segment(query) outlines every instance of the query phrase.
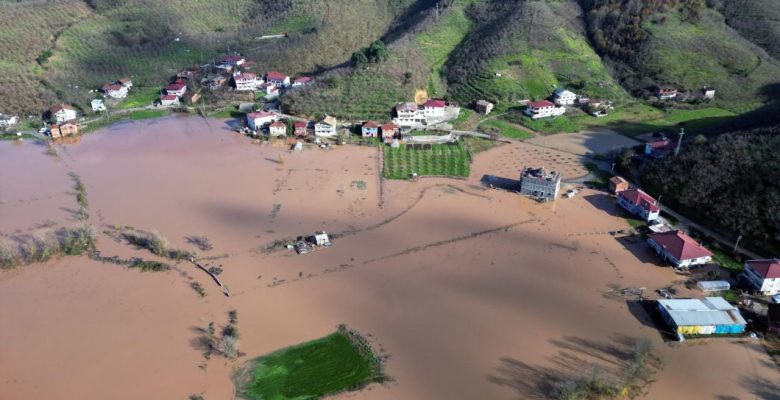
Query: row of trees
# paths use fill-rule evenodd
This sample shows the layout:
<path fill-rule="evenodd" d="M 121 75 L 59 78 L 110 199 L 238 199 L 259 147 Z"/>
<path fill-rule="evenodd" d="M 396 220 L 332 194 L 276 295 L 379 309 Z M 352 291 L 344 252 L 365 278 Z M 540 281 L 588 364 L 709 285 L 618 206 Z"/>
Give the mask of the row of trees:
<path fill-rule="evenodd" d="M 643 174 L 643 181 L 650 188 L 682 207 L 737 234 L 741 234 L 766 244 L 780 245 L 780 159 L 777 155 L 777 150 L 780 146 L 780 124 L 775 126 L 724 134 L 708 141 L 698 140 L 688 146 L 679 156 L 648 164 Z"/>

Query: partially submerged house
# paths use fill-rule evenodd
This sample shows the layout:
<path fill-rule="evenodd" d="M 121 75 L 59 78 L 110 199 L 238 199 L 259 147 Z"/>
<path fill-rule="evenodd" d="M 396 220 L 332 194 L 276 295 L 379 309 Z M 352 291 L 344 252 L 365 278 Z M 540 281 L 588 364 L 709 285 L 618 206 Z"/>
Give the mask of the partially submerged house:
<path fill-rule="evenodd" d="M 702 300 L 698 299 L 665 299 L 657 300 L 658 309 L 662 317 L 680 338 L 685 334 L 706 335 L 740 334 L 745 332 L 746 322 L 737 308 L 721 297 L 707 297 Z"/>
<path fill-rule="evenodd" d="M 61 124 L 66 121 L 76 119 L 77 115 L 76 110 L 69 104 L 62 103 L 53 106 L 48 110 L 50 115 L 50 119 L 56 123 Z"/>
<path fill-rule="evenodd" d="M 361 127 L 361 135 L 364 137 L 378 137 L 379 133 L 379 129 L 380 125 L 375 121 L 369 120 L 364 123 Z"/>
<path fill-rule="evenodd" d="M 294 130 L 294 135 L 300 137 L 304 137 L 308 135 L 308 124 L 307 122 L 297 121 L 299 122 L 294 122 L 293 126 Z"/>
<path fill-rule="evenodd" d="M 315 124 L 315 136 L 332 138 L 337 136 L 337 120 L 333 117 L 327 115 Z"/>
<path fill-rule="evenodd" d="M 647 240 L 648 244 L 663 260 L 672 264 L 675 268 L 686 267 L 703 264 L 710 262 L 712 258 L 712 253 L 701 244 L 696 241 L 681 230 L 674 230 L 666 232 L 649 234 Z"/>
<path fill-rule="evenodd" d="M 547 100 L 540 101 L 531 101 L 527 103 L 527 106 L 524 112 L 533 119 L 537 119 L 550 117 L 563 115 L 566 111 L 565 107 L 558 107 L 553 103 Z"/>
<path fill-rule="evenodd" d="M 657 200 L 640 189 L 636 188 L 634 189 L 624 190 L 617 192 L 617 204 L 630 213 L 638 217 L 647 222 L 657 219 L 660 212 L 660 208 L 657 204 Z"/>
<path fill-rule="evenodd" d="M 416 103 L 405 102 L 407 103 L 398 103 L 395 108 L 395 113 L 396 117 L 392 121 L 400 127 L 405 127 L 410 128 L 424 125 L 426 122 L 426 118 L 423 112 L 421 111 Z"/>
<path fill-rule="evenodd" d="M 58 138 L 78 134 L 79 130 L 79 126 L 77 124 L 70 122 L 66 122 L 61 124 L 51 124 L 49 131 L 51 138 Z"/>
<path fill-rule="evenodd" d="M 269 124 L 277 120 L 278 120 L 278 115 L 272 112 L 261 111 L 259 112 L 248 113 L 246 116 L 247 120 L 247 124 L 249 128 L 256 131 Z"/>
<path fill-rule="evenodd" d="M 774 258 L 775 259 L 753 260 L 745 261 L 743 275 L 746 279 L 757 291 L 763 295 L 773 295 L 780 294 L 780 259 Z"/>
<path fill-rule="evenodd" d="M 278 120 L 273 122 L 269 126 L 269 136 L 274 137 L 286 136 L 287 132 L 287 124 L 282 121 Z"/>
<path fill-rule="evenodd" d="M 555 200 L 560 190 L 561 176 L 559 172 L 548 170 L 544 168 L 533 168 L 525 167 L 521 173 L 520 178 L 520 193 L 538 199 L 546 201 Z"/>

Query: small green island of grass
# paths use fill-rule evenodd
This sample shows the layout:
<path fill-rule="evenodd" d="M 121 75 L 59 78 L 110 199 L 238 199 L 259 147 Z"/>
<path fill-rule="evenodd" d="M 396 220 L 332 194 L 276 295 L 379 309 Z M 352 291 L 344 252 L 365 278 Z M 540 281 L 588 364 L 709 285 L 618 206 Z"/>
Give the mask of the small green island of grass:
<path fill-rule="evenodd" d="M 325 396 L 347 391 L 359 390 L 371 383 L 387 381 L 387 377 L 383 373 L 379 357 L 375 355 L 368 342 L 356 332 L 340 326 L 337 332 L 325 337 L 296 345 L 250 360 L 233 375 L 237 390 L 237 398 L 251 400 L 316 399 Z"/>

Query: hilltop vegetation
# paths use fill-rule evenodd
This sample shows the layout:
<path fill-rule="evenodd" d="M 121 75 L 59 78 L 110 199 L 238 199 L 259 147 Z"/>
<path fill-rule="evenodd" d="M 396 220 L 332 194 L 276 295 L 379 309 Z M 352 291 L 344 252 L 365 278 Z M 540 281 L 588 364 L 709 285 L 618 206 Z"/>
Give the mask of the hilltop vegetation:
<path fill-rule="evenodd" d="M 664 197 L 665 201 L 675 202 L 690 213 L 737 234 L 741 234 L 761 243 L 773 243 L 776 249 L 780 242 L 780 161 L 776 154 L 780 141 L 780 125 L 724 134 L 708 141 L 700 138 L 690 145 L 677 157 L 655 162 L 647 166 L 643 179 L 646 184 Z"/>

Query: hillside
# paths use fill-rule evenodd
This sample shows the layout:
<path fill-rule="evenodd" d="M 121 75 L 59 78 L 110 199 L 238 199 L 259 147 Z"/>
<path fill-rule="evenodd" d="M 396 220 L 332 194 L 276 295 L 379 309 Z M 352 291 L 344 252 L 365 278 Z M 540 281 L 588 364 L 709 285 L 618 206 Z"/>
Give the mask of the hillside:
<path fill-rule="evenodd" d="M 31 112 L 37 114 L 56 101 L 68 101 L 85 110 L 97 86 L 127 75 L 149 95 L 180 68 L 202 64 L 229 51 L 239 51 L 258 63 L 258 72 L 274 69 L 293 75 L 317 75 L 317 85 L 282 96 L 284 109 L 305 115 L 331 114 L 346 119 L 385 118 L 394 102 L 412 99 L 418 91 L 466 104 L 478 99 L 494 100 L 499 113 L 516 106 L 518 100 L 544 98 L 556 87 L 563 86 L 591 97 L 612 99 L 619 107 L 610 117 L 595 122 L 575 111 L 547 126 L 531 126 L 542 131 L 575 130 L 595 123 L 620 129 L 630 119 L 632 132 L 651 128 L 655 124 L 640 124 L 645 120 L 696 119 L 701 107 L 726 116 L 754 111 L 772 100 L 770 85 L 780 83 L 780 64 L 777 60 L 777 10 L 766 0 L 746 0 L 741 8 L 722 0 L 387 0 L 365 1 L 333 0 L 229 0 L 218 2 L 203 0 L 173 0 L 159 3 L 140 0 L 54 0 L 50 1 L 0 1 L 0 21 L 6 29 L 0 30 L 0 113 Z M 690 117 L 682 117 L 647 107 L 650 87 L 662 81 L 693 92 L 704 85 L 714 85 L 719 90 L 715 100 L 704 105 L 683 105 Z M 380 38 L 391 51 L 387 60 L 357 67 L 349 61 L 353 53 Z M 284 33 L 282 38 L 261 37 Z"/>

